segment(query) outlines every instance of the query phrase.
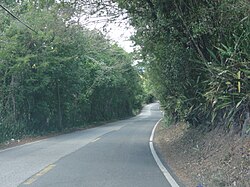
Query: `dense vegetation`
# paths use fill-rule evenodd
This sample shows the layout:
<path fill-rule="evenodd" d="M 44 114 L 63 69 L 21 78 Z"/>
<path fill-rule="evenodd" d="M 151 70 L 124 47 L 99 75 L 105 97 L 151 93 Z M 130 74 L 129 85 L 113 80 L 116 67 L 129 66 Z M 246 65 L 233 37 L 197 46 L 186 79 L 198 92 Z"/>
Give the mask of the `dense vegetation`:
<path fill-rule="evenodd" d="M 137 31 L 134 40 L 141 48 L 140 53 L 145 61 L 142 66 L 146 67 L 148 76 L 154 93 L 161 102 L 170 121 L 177 120 L 184 120 L 195 126 L 203 126 L 209 129 L 217 125 L 222 125 L 225 127 L 235 127 L 239 130 L 242 126 L 249 113 L 250 105 L 250 22 L 250 4 L 248 0 L 223 0 L 219 1 L 211 0 L 129 0 L 124 1 L 118 0 L 120 8 L 126 9 L 131 23 Z"/>
<path fill-rule="evenodd" d="M 94 31 L 90 31 L 72 20 L 72 14 L 70 4 L 64 3 L 55 3 L 55 1 L 19 1 L 19 3 L 7 0 L 3 5 L 20 18 L 32 28 L 32 31 L 1 9 L 0 14 L 0 121 L 0 142 L 9 139 L 22 137 L 23 135 L 36 134 L 41 134 L 52 131 L 59 131 L 64 129 L 78 126 L 82 126 L 93 121 L 101 121 L 120 118 L 132 115 L 137 110 L 141 107 L 141 97 L 142 91 L 138 74 L 132 66 L 132 57 L 122 49 L 115 44 L 111 44 L 100 32 Z"/>
<path fill-rule="evenodd" d="M 138 74 L 131 65 L 133 57 L 114 44 L 110 43 L 102 34 L 96 31 L 90 31 L 81 25 L 79 21 L 83 14 L 104 15 L 112 20 L 124 13 L 136 30 L 136 34 L 132 38 L 140 48 L 137 54 L 139 60 L 144 59 L 138 65 L 144 81 L 144 86 L 150 95 L 148 101 L 152 100 L 152 93 L 160 101 L 165 110 L 166 117 L 171 121 L 185 120 L 194 126 L 202 126 L 209 129 L 219 125 L 229 128 L 234 127 L 240 130 L 248 118 L 250 110 L 250 65 L 249 61 L 250 49 L 250 5 L 248 0 L 224 0 L 220 1 L 208 0 L 172 0 L 116 0 L 117 4 L 110 0 L 75 1 L 35 0 L 9 0 L 2 2 L 4 6 L 27 23 L 33 30 L 29 29 L 1 9 L 0 14 L 0 110 L 0 141 L 25 134 L 40 133 L 78 126 L 94 121 L 107 120 L 131 115 L 133 111 L 140 108 L 142 97 L 142 90 Z"/>

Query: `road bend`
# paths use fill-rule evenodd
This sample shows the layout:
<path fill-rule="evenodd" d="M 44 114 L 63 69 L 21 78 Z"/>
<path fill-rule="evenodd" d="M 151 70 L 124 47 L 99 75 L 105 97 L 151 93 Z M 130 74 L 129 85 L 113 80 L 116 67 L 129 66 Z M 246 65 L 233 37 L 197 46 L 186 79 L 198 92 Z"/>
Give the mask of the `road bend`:
<path fill-rule="evenodd" d="M 114 122 L 103 126 L 54 137 L 5 150 L 0 151 L 0 187 L 14 187 L 18 186 L 23 187 L 123 187 L 170 187 L 170 185 L 158 167 L 151 153 L 148 143 L 152 129 L 161 116 L 158 103 L 154 103 L 144 107 L 142 111 L 138 116 L 125 120 Z"/>

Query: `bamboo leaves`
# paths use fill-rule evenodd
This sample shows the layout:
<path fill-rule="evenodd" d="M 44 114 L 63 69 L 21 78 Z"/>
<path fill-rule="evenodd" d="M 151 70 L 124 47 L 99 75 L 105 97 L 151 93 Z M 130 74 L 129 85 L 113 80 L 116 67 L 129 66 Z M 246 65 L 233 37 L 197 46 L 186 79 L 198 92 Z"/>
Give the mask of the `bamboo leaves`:
<path fill-rule="evenodd" d="M 195 126 L 200 125 L 209 126 L 223 124 L 227 127 L 234 123 L 239 124 L 245 118 L 245 114 L 250 111 L 249 89 L 250 91 L 249 70 L 250 34 L 249 3 L 247 0 L 231 1 L 195 1 L 191 0 L 187 1 L 152 1 L 157 16 L 157 20 L 148 12 L 146 7 L 136 4 L 137 1 L 126 1 L 126 5 L 118 0 L 116 1 L 125 7 L 128 12 L 134 26 L 138 30 L 134 38 L 137 44 L 141 46 L 141 53 L 147 63 L 145 63 L 154 92 L 165 108 L 165 114 L 169 118 L 178 116 L 178 120 L 184 120 L 188 121 Z M 142 13 L 135 12 L 136 6 Z"/>

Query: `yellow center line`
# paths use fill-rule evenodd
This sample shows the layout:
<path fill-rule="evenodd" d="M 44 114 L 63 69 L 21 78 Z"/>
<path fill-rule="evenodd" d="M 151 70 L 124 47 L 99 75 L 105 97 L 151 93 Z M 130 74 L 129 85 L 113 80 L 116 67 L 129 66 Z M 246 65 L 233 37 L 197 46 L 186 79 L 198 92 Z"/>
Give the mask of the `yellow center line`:
<path fill-rule="evenodd" d="M 26 180 L 23 184 L 25 185 L 29 185 L 33 183 L 40 177 L 44 175 L 54 168 L 56 165 L 54 164 L 50 164 L 52 165 L 49 165 L 40 171 L 36 174 L 34 175 L 30 178 Z"/>

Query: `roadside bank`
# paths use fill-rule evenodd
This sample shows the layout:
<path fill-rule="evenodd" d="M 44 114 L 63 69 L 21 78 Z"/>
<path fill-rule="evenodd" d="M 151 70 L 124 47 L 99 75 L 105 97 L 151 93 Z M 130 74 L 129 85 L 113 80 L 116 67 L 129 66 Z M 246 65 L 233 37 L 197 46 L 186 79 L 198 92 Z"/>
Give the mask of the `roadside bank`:
<path fill-rule="evenodd" d="M 242 187 L 250 187 L 250 137 L 242 138 L 239 134 L 233 135 L 226 133 L 221 129 L 215 129 L 209 132 L 202 132 L 197 129 L 188 128 L 187 124 L 181 123 L 167 127 L 166 127 L 163 121 L 156 128 L 154 141 L 155 146 L 161 158 L 167 163 L 182 182 L 188 187 L 194 187 L 198 186 L 207 187 L 227 187 L 231 186 Z"/>

